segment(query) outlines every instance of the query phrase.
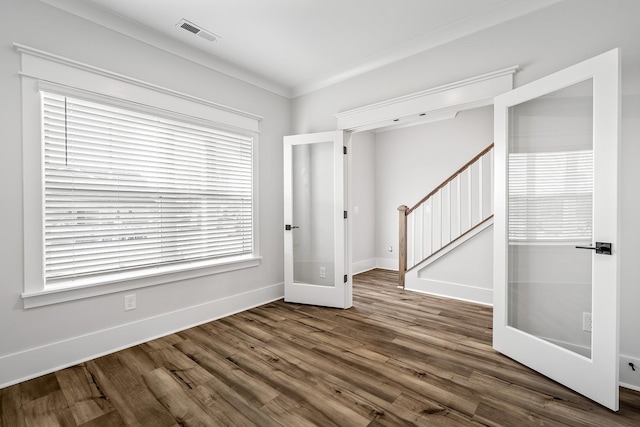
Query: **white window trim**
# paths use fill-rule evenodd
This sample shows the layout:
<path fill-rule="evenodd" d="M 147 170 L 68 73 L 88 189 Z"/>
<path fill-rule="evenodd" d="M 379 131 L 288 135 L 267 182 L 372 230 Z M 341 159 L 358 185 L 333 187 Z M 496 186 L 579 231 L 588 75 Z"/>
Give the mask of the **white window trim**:
<path fill-rule="evenodd" d="M 45 52 L 22 45 L 14 44 L 14 48 L 21 56 L 22 99 L 23 153 L 24 291 L 22 295 L 24 307 L 29 308 L 102 295 L 258 266 L 262 262 L 259 253 L 258 205 L 258 141 L 260 116 L 227 107 L 205 100 Z M 78 93 L 95 98 L 109 99 L 115 104 L 119 98 L 125 102 L 139 104 L 146 110 L 158 109 L 183 119 L 187 117 L 193 122 L 206 122 L 222 129 L 232 130 L 254 136 L 254 172 L 253 185 L 254 193 L 253 214 L 254 246 L 252 255 L 199 262 L 187 265 L 165 266 L 137 271 L 118 273 L 99 279 L 77 280 L 72 287 L 44 286 L 43 235 L 42 158 L 40 89 L 55 87 L 57 92 Z"/>

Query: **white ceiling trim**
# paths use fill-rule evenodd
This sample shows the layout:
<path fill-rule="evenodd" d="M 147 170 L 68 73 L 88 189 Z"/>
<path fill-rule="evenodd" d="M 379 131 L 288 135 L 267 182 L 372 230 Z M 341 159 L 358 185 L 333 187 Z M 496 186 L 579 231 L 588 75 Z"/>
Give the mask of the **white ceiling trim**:
<path fill-rule="evenodd" d="M 447 43 L 509 20 L 548 6 L 562 0 L 540 0 L 525 2 L 508 2 L 475 16 L 462 20 L 440 30 L 417 38 L 399 46 L 350 65 L 329 75 L 324 76 L 290 87 L 277 83 L 259 74 L 226 61 L 150 28 L 101 8 L 91 3 L 79 0 L 41 0 L 42 2 L 158 48 L 198 64 L 290 99 L 328 87 Z"/>
<path fill-rule="evenodd" d="M 385 130 L 433 121 L 453 118 L 458 112 L 493 104 L 494 97 L 513 89 L 513 76 L 519 67 L 514 66 L 444 85 L 395 98 L 372 104 L 335 114 L 338 129 L 356 132 L 370 130 Z"/>

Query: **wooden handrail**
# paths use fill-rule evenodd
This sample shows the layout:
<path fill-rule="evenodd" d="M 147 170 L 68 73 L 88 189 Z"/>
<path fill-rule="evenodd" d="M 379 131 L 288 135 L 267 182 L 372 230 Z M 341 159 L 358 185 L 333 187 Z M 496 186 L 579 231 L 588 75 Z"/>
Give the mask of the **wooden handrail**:
<path fill-rule="evenodd" d="M 398 206 L 399 216 L 399 285 L 404 289 L 408 262 L 408 234 L 408 216 L 457 177 L 494 148 L 494 144 L 492 143 L 478 154 L 472 159 L 466 163 L 450 176 L 412 207 L 409 208 L 405 205 Z M 480 223 L 463 232 L 453 240 L 445 244 L 433 253 L 430 254 L 427 258 L 433 255 L 461 238 L 469 232 L 484 223 L 494 215 L 491 215 L 487 218 L 481 219 Z M 423 260 L 410 267 L 412 268 L 424 261 Z"/>
<path fill-rule="evenodd" d="M 494 147 L 494 143 L 491 144 L 463 166 L 460 168 L 427 195 L 424 197 L 417 203 L 406 211 L 406 215 L 408 215 L 436 193 L 454 179 L 461 173 L 474 163 Z"/>

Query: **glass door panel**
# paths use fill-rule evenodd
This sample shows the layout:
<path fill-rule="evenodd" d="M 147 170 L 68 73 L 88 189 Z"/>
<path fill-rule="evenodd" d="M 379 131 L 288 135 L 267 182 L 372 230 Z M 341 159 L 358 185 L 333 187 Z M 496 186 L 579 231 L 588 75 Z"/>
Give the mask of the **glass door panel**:
<path fill-rule="evenodd" d="M 334 286 L 335 269 L 334 264 L 334 175 L 333 141 L 312 144 L 296 145 L 292 146 L 292 183 L 293 223 L 296 228 L 293 229 L 293 282 L 311 284 L 323 286 Z"/>
<path fill-rule="evenodd" d="M 508 113 L 510 131 L 508 137 L 508 309 L 507 316 L 508 325 L 590 358 L 591 354 L 590 318 L 592 311 L 592 251 L 576 249 L 576 246 L 591 246 L 593 237 L 593 80 L 589 80 L 510 107 Z"/>

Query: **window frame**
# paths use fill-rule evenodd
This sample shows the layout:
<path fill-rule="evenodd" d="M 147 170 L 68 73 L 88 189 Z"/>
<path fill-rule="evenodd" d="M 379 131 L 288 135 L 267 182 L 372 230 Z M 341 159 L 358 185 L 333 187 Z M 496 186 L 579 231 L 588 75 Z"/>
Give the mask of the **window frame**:
<path fill-rule="evenodd" d="M 21 45 L 16 44 L 14 48 L 21 55 L 22 63 L 20 74 L 22 85 L 23 170 L 24 284 L 22 296 L 24 307 L 29 308 L 130 290 L 150 286 L 259 266 L 262 262 L 259 250 L 259 191 L 258 187 L 259 125 L 261 117 L 178 92 Z M 67 96 L 73 96 L 126 108 L 134 106 L 144 112 L 155 114 L 160 112 L 163 116 L 233 132 L 253 138 L 253 214 L 253 250 L 251 254 L 196 262 L 186 265 L 168 265 L 75 280 L 71 286 L 67 283 L 44 285 L 44 224 L 42 114 L 40 91 L 52 92 Z"/>

